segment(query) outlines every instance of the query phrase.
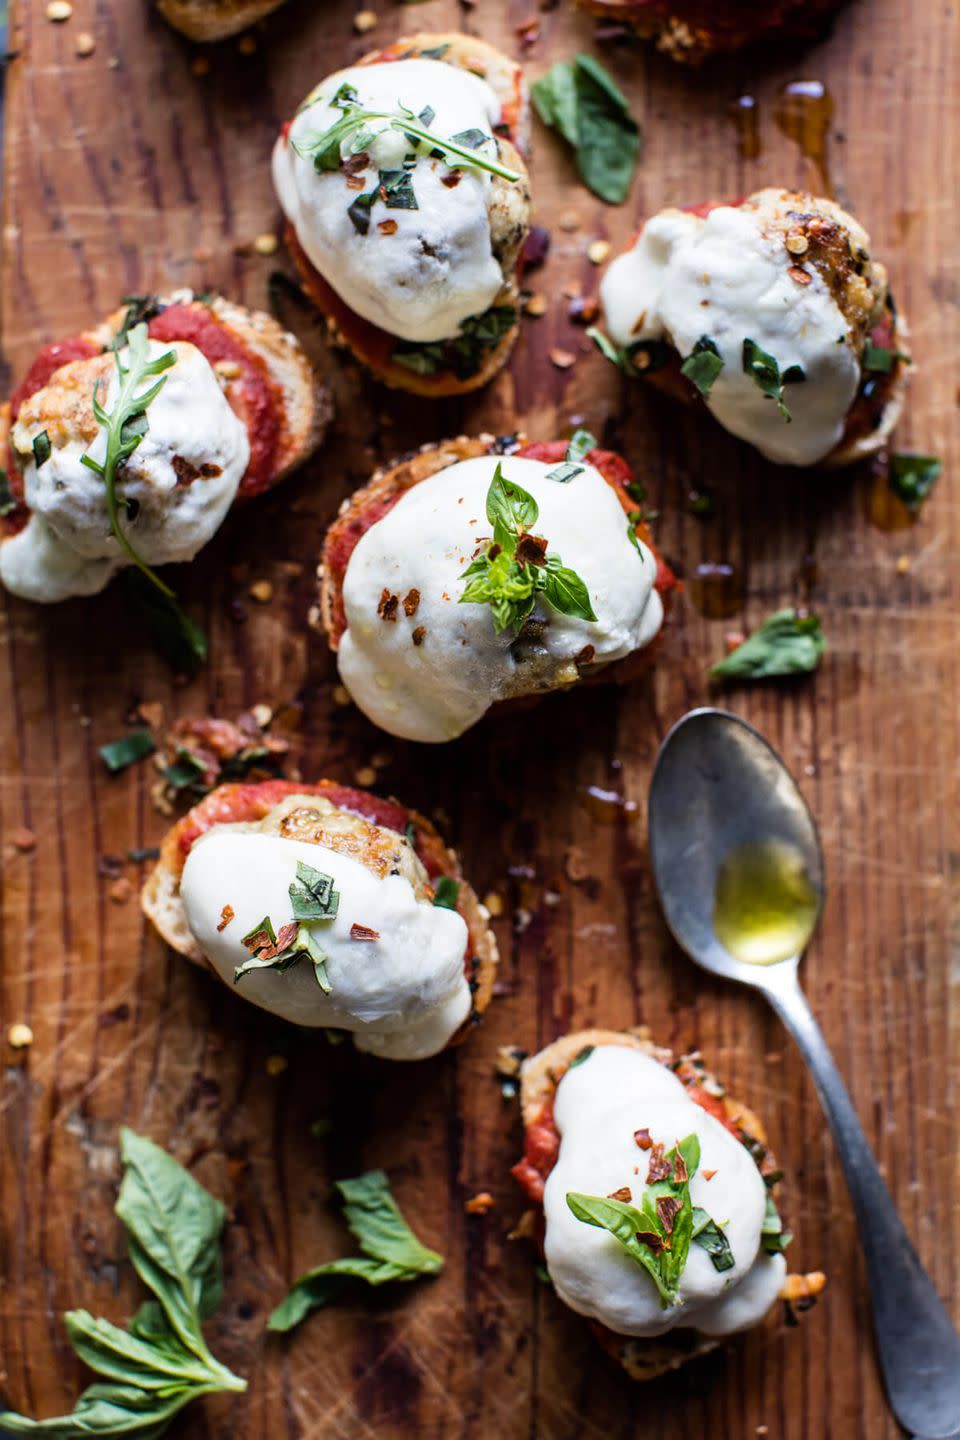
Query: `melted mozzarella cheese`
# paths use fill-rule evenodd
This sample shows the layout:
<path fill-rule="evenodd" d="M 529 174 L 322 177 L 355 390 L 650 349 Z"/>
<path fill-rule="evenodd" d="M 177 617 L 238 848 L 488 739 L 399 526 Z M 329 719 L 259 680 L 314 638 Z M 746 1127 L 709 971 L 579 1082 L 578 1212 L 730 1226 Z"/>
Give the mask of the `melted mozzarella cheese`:
<path fill-rule="evenodd" d="M 533 460 L 484 456 L 458 463 L 413 486 L 359 541 L 348 563 L 342 592 L 348 628 L 340 641 L 338 664 L 343 682 L 364 713 L 385 730 L 408 739 L 440 743 L 461 734 L 499 700 L 577 681 L 575 658 L 591 645 L 598 665 L 618 660 L 647 644 L 662 626 L 663 608 L 654 586 L 657 562 L 645 546 L 638 552 L 628 537 L 626 515 L 612 487 L 590 465 L 565 485 L 549 478 L 551 465 Z M 465 585 L 461 575 L 482 541 L 490 541 L 491 527 L 485 512 L 487 493 L 498 463 L 505 477 L 532 493 L 541 513 L 533 529 L 587 585 L 596 622 L 563 615 L 539 597 L 531 619 L 537 632 L 533 640 L 518 639 L 512 626 L 497 635 L 488 604 L 458 603 Z M 385 620 L 377 611 L 385 589 L 403 599 L 415 590 L 420 595 L 413 614 L 398 606 L 395 620 Z"/>
<path fill-rule="evenodd" d="M 600 286 L 608 329 L 615 342 L 625 349 L 640 340 L 667 340 L 686 358 L 703 335 L 712 339 L 724 363 L 705 402 L 722 425 L 779 464 L 812 465 L 823 459 L 842 439 L 845 419 L 859 387 L 860 367 L 848 322 L 815 267 L 791 255 L 771 223 L 779 218 L 776 200 L 742 208 L 719 207 L 705 218 L 670 208 L 648 220 L 633 247 L 612 263 Z M 743 368 L 743 343 L 747 337 L 778 362 L 781 373 L 799 364 L 806 382 L 786 385 L 784 398 L 793 420 L 788 423 Z M 798 283 L 789 270 L 806 273 L 810 283 Z"/>
<path fill-rule="evenodd" d="M 133 519 L 122 509 L 120 524 L 142 558 L 151 566 L 189 560 L 213 537 L 230 507 L 250 458 L 246 425 L 232 412 L 209 362 L 193 344 L 149 342 L 151 359 L 173 350 L 177 362 L 164 373 L 166 381 L 147 409 L 147 431 L 118 477 L 118 494 L 135 505 Z M 70 423 L 44 423 L 44 391 L 30 399 L 12 431 L 12 443 L 24 461 L 24 496 L 33 516 L 23 532 L 0 545 L 0 579 L 9 591 L 36 601 L 53 601 L 98 592 L 129 559 L 110 530 L 104 479 L 81 462 L 84 454 L 103 464 L 107 437 L 101 427 L 90 445 L 79 434 L 76 413 Z M 38 468 L 32 450 L 34 437 L 45 429 L 53 446 L 49 458 Z M 120 384 L 114 367 L 103 403 L 108 413 L 116 402 Z M 72 385 L 76 385 L 85 367 L 100 367 L 99 359 L 70 366 Z M 183 475 L 203 466 L 209 470 L 184 484 Z M 157 381 L 152 375 L 138 389 L 141 394 Z M 56 374 L 47 389 L 55 392 L 58 382 Z"/>
<path fill-rule="evenodd" d="M 352 1030 L 358 1048 L 392 1059 L 419 1059 L 440 1051 L 468 1016 L 472 1000 L 464 969 L 468 927 L 458 912 L 418 899 L 408 878 L 398 872 L 380 878 L 357 859 L 320 845 L 228 826 L 217 826 L 192 847 L 182 874 L 181 895 L 192 935 L 220 978 L 233 987 L 235 968 L 251 958 L 241 940 L 269 915 L 276 931 L 291 918 L 290 886 L 299 860 L 332 877 L 340 898 L 335 919 L 310 923 L 311 932 L 324 952 L 331 992 L 323 993 L 307 955 L 287 971 L 259 970 L 246 974 L 235 987 L 241 996 L 285 1019 L 306 1026 Z M 351 927 L 356 924 L 378 932 L 375 941 L 352 939 Z M 231 905 L 235 916 L 220 930 L 223 907 Z"/>
<path fill-rule="evenodd" d="M 469 167 L 455 172 L 422 149 L 409 173 L 417 208 L 395 208 L 378 199 L 371 209 L 368 233 L 360 234 L 347 213 L 360 194 L 376 188 L 379 171 L 399 168 L 412 149 L 402 134 L 380 122 L 370 122 L 376 137 L 367 145 L 368 168 L 351 171 L 363 181 L 362 187 L 350 188 L 345 170 L 317 172 L 311 160 L 298 154 L 294 142 L 304 144 L 333 125 L 344 113 L 329 103 L 344 83 L 353 86 L 362 106 L 394 115 L 402 104 L 418 115 L 428 106 L 435 112 L 428 128 L 443 139 L 477 128 L 492 138 L 502 110 L 490 85 L 468 72 L 436 60 L 411 59 L 341 70 L 323 81 L 273 150 L 273 179 L 282 208 L 312 264 L 355 313 L 392 334 L 410 341 L 429 342 L 455 337 L 463 321 L 490 308 L 505 280 L 492 250 L 489 214 L 491 194 L 490 173 Z M 496 154 L 491 142 L 485 153 Z"/>
<path fill-rule="evenodd" d="M 626 1047 L 605 1045 L 564 1075 L 557 1089 L 554 1116 L 561 1138 L 558 1160 L 545 1184 L 545 1261 L 558 1294 L 571 1308 L 622 1335 L 657 1336 L 677 1326 L 689 1326 L 713 1335 L 727 1334 L 757 1324 L 775 1299 L 785 1272 L 783 1256 L 768 1256 L 759 1250 L 767 1187 L 748 1151 L 721 1123 L 691 1100 L 683 1084 L 656 1059 Z M 610 1233 L 575 1219 L 565 1200 L 568 1191 L 606 1196 L 628 1185 L 635 1204 L 641 1199 L 649 1161 L 634 1140 L 634 1131 L 645 1128 L 668 1152 L 678 1141 L 695 1132 L 701 1147 L 700 1166 L 690 1185 L 691 1200 L 724 1227 L 736 1264 L 725 1272 L 716 1271 L 706 1250 L 693 1242 L 679 1282 L 680 1302 L 664 1310 L 650 1276 Z"/>

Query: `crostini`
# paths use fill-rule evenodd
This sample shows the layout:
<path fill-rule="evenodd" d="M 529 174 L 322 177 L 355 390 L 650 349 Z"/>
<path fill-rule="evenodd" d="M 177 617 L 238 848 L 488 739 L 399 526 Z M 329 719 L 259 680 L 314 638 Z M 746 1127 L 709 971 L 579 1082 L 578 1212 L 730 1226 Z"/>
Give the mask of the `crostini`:
<path fill-rule="evenodd" d="M 461 1039 L 490 1003 L 498 952 L 486 910 L 460 872 L 459 862 L 427 819 L 397 802 L 326 780 L 312 784 L 283 780 L 254 783 L 224 784 L 214 789 L 167 833 L 158 863 L 142 889 L 142 908 L 165 941 L 180 954 L 209 968 L 246 999 L 284 1019 L 307 1027 L 330 1027 L 352 1032 L 357 1048 L 387 1059 L 422 1059 Z"/>
<path fill-rule="evenodd" d="M 822 1273 L 787 1277 L 784 1252 L 792 1237 L 784 1232 L 774 1197 L 779 1176 L 758 1117 L 728 1096 L 695 1055 L 675 1060 L 669 1051 L 652 1045 L 645 1031 L 619 1032 L 596 1029 L 568 1035 L 522 1062 L 520 1091 L 525 1155 L 512 1172 L 535 1208 L 533 1233 L 541 1237 L 547 1269 L 559 1299 L 589 1320 L 602 1345 L 635 1380 L 651 1379 L 713 1348 L 724 1337 L 758 1325 L 778 1297 L 812 1300 L 826 1284 Z"/>
<path fill-rule="evenodd" d="M 236 34 L 279 8 L 286 0 L 156 0 L 157 9 L 167 22 L 194 42 L 211 42 L 221 40 Z"/>
<path fill-rule="evenodd" d="M 888 290 L 886 270 L 870 254 L 870 238 L 860 224 L 831 200 L 769 187 L 731 205 L 709 203 L 692 209 L 666 209 L 646 221 L 632 247 L 612 262 L 600 285 L 606 333 L 592 332 L 604 353 L 630 375 L 642 375 L 678 399 L 705 404 L 720 424 L 779 465 L 843 467 L 884 447 L 902 409 L 909 365 L 904 328 Z"/>
<path fill-rule="evenodd" d="M 570 440 L 530 444 L 522 437 L 465 437 L 430 445 L 384 469 L 345 501 L 325 540 L 316 620 L 325 630 L 345 688 L 370 720 L 395 735 L 428 743 L 455 739 L 498 703 L 568 687 L 585 679 L 631 679 L 649 664 L 676 578 L 658 555 L 638 504 L 630 470 L 620 457 L 600 448 L 585 431 Z"/>
<path fill-rule="evenodd" d="M 529 221 L 530 189 L 523 158 L 529 122 L 527 95 L 521 67 L 475 37 L 456 34 L 419 34 L 399 41 L 326 78 L 313 90 L 278 137 L 273 156 L 274 183 L 286 220 L 286 241 L 306 292 L 325 316 L 333 339 L 347 347 L 376 377 L 391 386 L 429 396 L 462 394 L 486 384 L 507 360 L 518 333 L 518 267 Z"/>
<path fill-rule="evenodd" d="M 670 0 L 576 0 L 580 6 L 604 21 L 625 25 L 641 38 L 654 40 L 657 49 L 679 62 L 697 64 L 712 55 L 728 53 L 763 39 L 792 40 L 816 39 L 821 35 L 842 0 L 773 0 L 761 6 L 753 0 Z"/>
<path fill-rule="evenodd" d="M 232 505 L 270 489 L 308 456 L 321 439 L 330 416 L 330 404 L 297 341 L 270 317 L 219 298 L 181 290 L 167 297 L 132 297 L 95 329 L 44 347 L 0 413 L 0 453 L 6 457 L 0 485 L 0 580 L 9 592 L 41 603 L 100 592 L 119 569 L 140 562 L 150 566 L 192 559 L 218 529 Z M 133 373 L 135 352 L 142 379 Z"/>

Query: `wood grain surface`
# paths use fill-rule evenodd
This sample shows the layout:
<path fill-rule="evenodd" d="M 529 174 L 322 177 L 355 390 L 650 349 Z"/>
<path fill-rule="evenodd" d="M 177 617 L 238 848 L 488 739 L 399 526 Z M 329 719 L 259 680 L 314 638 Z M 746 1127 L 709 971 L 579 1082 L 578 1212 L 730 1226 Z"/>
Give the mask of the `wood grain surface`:
<path fill-rule="evenodd" d="M 629 203 L 612 210 L 585 193 L 553 136 L 535 132 L 536 219 L 553 231 L 550 258 L 530 283 L 550 301 L 544 318 L 527 321 L 509 371 L 469 402 L 422 403 L 384 392 L 327 350 L 307 309 L 286 299 L 282 313 L 332 380 L 340 413 L 328 447 L 299 479 L 231 518 L 177 587 L 212 636 L 210 666 L 181 689 L 141 642 L 118 592 L 48 610 L 0 597 L 0 841 L 3 859 L 0 1330 L 3 1400 L 34 1416 L 69 1410 L 84 1378 L 61 1327 L 71 1305 L 123 1320 L 140 1299 L 113 1212 L 121 1122 L 167 1145 L 229 1205 L 227 1301 L 212 1327 L 213 1349 L 251 1381 L 248 1396 L 191 1410 L 173 1428 L 184 1437 L 483 1437 L 861 1440 L 895 1437 L 876 1374 L 857 1235 L 834 1152 L 803 1066 L 761 1000 L 705 979 L 672 948 L 655 907 L 645 852 L 645 797 L 655 748 L 673 719 L 711 694 L 704 675 L 728 632 L 800 597 L 820 608 L 831 648 L 815 680 L 726 693 L 724 701 L 761 727 L 790 763 L 822 826 L 831 894 L 804 980 L 920 1253 L 948 1300 L 958 1295 L 957 984 L 949 969 L 960 917 L 957 811 L 960 509 L 957 498 L 957 10 L 936 0 L 866 0 L 846 6 L 826 41 L 686 73 L 641 46 L 604 50 L 646 131 L 645 153 Z M 593 689 L 487 725 L 439 750 L 397 743 L 334 701 L 335 665 L 305 624 L 322 533 L 341 500 L 382 458 L 459 429 L 561 434 L 576 416 L 623 449 L 649 487 L 662 547 L 692 578 L 703 563 L 735 566 L 745 594 L 732 619 L 705 619 L 690 585 L 654 678 L 621 692 Z M 130 902 L 111 900 L 110 857 L 156 843 L 166 824 L 151 806 L 149 763 L 110 779 L 95 755 L 142 701 L 161 701 L 168 717 L 285 701 L 294 705 L 302 775 L 347 779 L 374 763 L 379 787 L 436 816 L 480 892 L 500 896 L 501 990 L 482 1029 L 462 1048 L 423 1065 L 392 1067 L 279 1025 L 167 952 Z M 41 343 L 80 328 L 126 293 L 192 283 L 259 305 L 281 257 L 260 257 L 251 242 L 278 224 L 267 164 L 276 128 L 318 77 L 406 29 L 468 29 L 528 60 L 531 74 L 593 42 L 593 24 L 563 3 L 540 14 L 541 38 L 524 52 L 515 33 L 535 0 L 430 0 L 415 6 L 372 0 L 380 25 L 369 40 L 354 33 L 352 0 L 292 2 L 256 33 L 253 54 L 229 42 L 203 55 L 166 29 L 144 0 L 76 0 L 69 24 L 50 24 L 43 0 L 14 4 L 6 105 L 2 342 L 12 378 Z M 733 1091 L 762 1110 L 787 1173 L 783 1206 L 796 1233 L 793 1265 L 830 1272 L 827 1296 L 792 1329 L 779 1319 L 704 1363 L 646 1388 L 633 1388 L 535 1275 L 531 1250 L 506 1238 L 523 1205 L 507 1171 L 520 1149 L 519 1117 L 492 1076 L 498 1044 L 534 1048 L 573 1027 L 644 1023 L 675 1048 L 699 1046 Z M 566 284 L 596 290 L 589 241 L 626 242 L 639 216 L 665 203 L 735 196 L 765 183 L 818 184 L 817 170 L 773 121 L 779 87 L 798 78 L 824 81 L 835 103 L 826 159 L 834 191 L 866 223 L 910 321 L 917 367 L 898 446 L 943 455 L 945 476 L 915 525 L 887 497 L 883 476 L 778 472 L 699 417 L 619 381 L 567 319 Z M 294 1275 L 349 1245 L 328 1195 L 330 1180 L 383 1164 L 420 1235 L 448 1257 L 440 1279 L 339 1305 L 311 1319 L 289 1343 L 264 1337 L 264 1320 Z M 742 159 L 729 103 L 747 93 L 759 102 L 761 155 Z M 715 518 L 694 518 L 687 497 L 706 483 L 717 492 Z M 23 1021 L 35 1031 L 28 1051 L 5 1046 L 6 1026 Z M 463 1202 L 482 1189 L 497 1201 L 485 1217 L 466 1215 Z M 251 602 L 250 583 L 272 580 L 272 603 Z M 549 362 L 557 345 L 579 355 L 565 372 Z M 96 39 L 92 56 L 74 53 L 81 31 Z"/>

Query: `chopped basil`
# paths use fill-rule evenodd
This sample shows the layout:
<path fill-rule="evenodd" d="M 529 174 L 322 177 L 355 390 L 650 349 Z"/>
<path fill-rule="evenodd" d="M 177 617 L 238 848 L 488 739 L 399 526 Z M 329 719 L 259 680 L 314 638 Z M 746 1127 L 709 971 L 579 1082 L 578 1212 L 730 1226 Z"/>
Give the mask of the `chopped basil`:
<path fill-rule="evenodd" d="M 882 373 L 889 373 L 892 368 L 895 355 L 889 348 L 875 345 L 869 339 L 864 345 L 862 357 L 862 368 L 867 371 Z"/>
<path fill-rule="evenodd" d="M 155 860 L 159 859 L 161 853 L 159 847 L 140 847 L 128 851 L 128 860 L 132 863 L 141 863 L 150 860 Z"/>
<path fill-rule="evenodd" d="M 207 658 L 207 643 L 204 634 L 175 601 L 163 594 L 136 569 L 130 569 L 124 573 L 124 582 L 136 613 L 155 649 L 177 674 L 191 675 Z"/>
<path fill-rule="evenodd" d="M 530 88 L 535 109 L 543 122 L 558 131 L 573 148 L 577 171 L 588 188 L 608 203 L 622 203 L 628 193 L 640 151 L 640 130 L 629 110 L 627 101 L 605 68 L 592 55 L 580 53 L 571 61 L 559 61 Z"/>
<path fill-rule="evenodd" d="M 492 140 L 493 136 L 479 128 L 474 127 L 458 133 L 450 137 L 461 145 L 473 150 Z"/>
<path fill-rule="evenodd" d="M 12 492 L 7 471 L 0 466 L 0 519 L 14 512 L 18 507 L 18 502 Z"/>
<path fill-rule="evenodd" d="M 437 60 L 441 60 L 450 48 L 449 43 L 445 43 L 438 46 L 421 50 L 418 58 L 424 58 Z M 404 3 L 418 3 L 418 0 L 404 0 Z"/>
<path fill-rule="evenodd" d="M 330 993 L 332 988 L 326 970 L 326 955 L 313 932 L 308 928 L 308 924 L 335 919 L 338 911 L 340 897 L 332 877 L 316 870 L 308 864 L 298 861 L 296 865 L 296 878 L 288 887 L 293 917 L 277 934 L 268 915 L 242 938 L 241 944 L 251 953 L 251 959 L 236 967 L 233 974 L 235 984 L 253 970 L 270 969 L 283 973 L 296 966 L 304 955 L 312 962 L 316 981 L 323 993 Z"/>
<path fill-rule="evenodd" d="M 901 452 L 891 457 L 888 475 L 890 487 L 902 502 L 912 511 L 917 511 L 929 496 L 942 471 L 942 461 L 932 456 Z"/>
<path fill-rule="evenodd" d="M 419 208 L 412 182 L 412 177 L 408 168 L 379 170 L 380 196 L 388 208 L 415 210 Z"/>
<path fill-rule="evenodd" d="M 669 362 L 671 351 L 667 342 L 656 340 L 640 340 L 623 349 L 619 348 L 598 327 L 589 327 L 586 333 L 603 355 L 629 378 L 637 378 L 643 374 L 663 368 Z"/>
<path fill-rule="evenodd" d="M 310 1312 L 339 1298 L 357 1280 L 376 1286 L 391 1281 L 411 1281 L 423 1275 L 436 1275 L 443 1267 L 443 1257 L 422 1244 L 405 1220 L 391 1193 L 387 1176 L 380 1170 L 368 1172 L 355 1179 L 334 1182 L 343 1201 L 346 1222 L 363 1254 L 334 1260 L 321 1265 L 301 1276 L 282 1302 L 270 1315 L 267 1326 L 270 1331 L 284 1333 L 296 1327 Z"/>
<path fill-rule="evenodd" d="M 643 559 L 643 550 L 640 539 L 636 533 L 636 527 L 643 519 L 643 512 L 639 510 L 632 510 L 627 513 L 627 536 L 631 543 Z"/>
<path fill-rule="evenodd" d="M 588 1045 L 581 1048 L 569 1063 L 568 1070 L 575 1068 L 582 1064 L 589 1059 L 596 1047 L 593 1045 Z"/>
<path fill-rule="evenodd" d="M 165 307 L 155 295 L 128 295 L 123 298 L 123 304 L 127 307 L 119 329 L 105 348 L 109 351 L 117 351 L 127 344 L 130 331 L 138 325 L 146 323 L 162 313 Z M 193 298 L 201 300 L 206 298 L 198 294 Z"/>
<path fill-rule="evenodd" d="M 585 583 L 574 571 L 564 566 L 559 555 L 546 553 L 546 540 L 531 533 L 540 514 L 536 500 L 527 491 L 504 476 L 499 462 L 486 497 L 486 516 L 493 528 L 493 540 L 483 546 L 459 578 L 468 580 L 458 603 L 489 604 L 496 634 L 512 626 L 518 633 L 534 608 L 538 593 L 558 612 L 593 622 L 596 618 Z M 521 541 L 527 546 L 527 552 L 516 558 Z"/>
<path fill-rule="evenodd" d="M 488 352 L 497 347 L 516 324 L 516 309 L 512 306 L 495 305 L 481 315 L 470 317 L 461 323 L 459 336 L 452 340 L 432 342 L 400 341 L 390 355 L 393 362 L 420 375 L 431 376 L 452 370 L 459 379 L 468 379 L 480 369 Z"/>
<path fill-rule="evenodd" d="M 164 770 L 164 779 L 176 790 L 186 789 L 195 785 L 204 778 L 204 766 L 185 750 L 181 749 L 178 753 L 178 759 Z"/>
<path fill-rule="evenodd" d="M 761 1247 L 765 1253 L 772 1254 L 783 1253 L 792 1241 L 793 1237 L 791 1233 L 783 1231 L 782 1221 L 771 1193 L 767 1190 L 765 1215 L 761 1229 Z"/>
<path fill-rule="evenodd" d="M 32 449 L 35 462 L 38 469 L 49 460 L 52 453 L 52 447 L 48 433 L 45 428 L 33 438 Z"/>
<path fill-rule="evenodd" d="M 793 419 L 783 399 L 783 392 L 785 384 L 805 382 L 806 376 L 801 366 L 793 364 L 781 373 L 777 360 L 759 347 L 751 338 L 744 338 L 742 352 L 742 366 L 744 373 L 748 374 L 767 398 L 773 399 L 782 418 L 788 423 Z"/>
<path fill-rule="evenodd" d="M 681 372 L 696 388 L 705 399 L 709 395 L 715 381 L 723 368 L 723 362 L 716 345 L 711 337 L 703 335 L 696 343 L 691 354 L 681 363 Z"/>
<path fill-rule="evenodd" d="M 595 437 L 588 431 L 584 429 L 575 430 L 568 443 L 565 457 L 566 461 L 575 463 L 586 458 L 587 454 L 597 448 L 598 443 Z"/>
<path fill-rule="evenodd" d="M 699 1207 L 694 1207 L 692 1240 L 708 1253 L 716 1271 L 723 1272 L 734 1267 L 736 1262 L 731 1246 L 722 1226 L 710 1217 L 707 1211 Z"/>
<path fill-rule="evenodd" d="M 149 731 L 141 729 L 100 747 L 99 753 L 108 770 L 112 773 L 117 773 L 152 754 L 157 749 L 154 740 Z"/>
<path fill-rule="evenodd" d="M 548 472 L 546 478 L 561 484 L 568 483 L 585 470 L 583 465 L 564 462 Z"/>
<path fill-rule="evenodd" d="M 436 907 L 454 910 L 456 909 L 460 886 L 458 882 L 447 876 L 441 876 L 436 883 L 433 904 Z"/>
<path fill-rule="evenodd" d="M 368 234 L 370 226 L 370 216 L 373 204 L 380 197 L 379 185 L 371 191 L 357 195 L 347 209 L 347 214 L 357 232 L 364 236 Z"/>
<path fill-rule="evenodd" d="M 774 613 L 738 647 L 710 669 L 711 678 L 726 679 L 757 680 L 813 671 L 818 667 L 827 646 L 819 617 L 815 615 L 801 615 L 791 607 Z"/>
<path fill-rule="evenodd" d="M 296 867 L 297 879 L 289 885 L 288 892 L 291 900 L 294 920 L 323 920 L 335 918 L 338 912 L 339 894 L 335 887 L 333 877 L 319 871 L 299 860 Z"/>

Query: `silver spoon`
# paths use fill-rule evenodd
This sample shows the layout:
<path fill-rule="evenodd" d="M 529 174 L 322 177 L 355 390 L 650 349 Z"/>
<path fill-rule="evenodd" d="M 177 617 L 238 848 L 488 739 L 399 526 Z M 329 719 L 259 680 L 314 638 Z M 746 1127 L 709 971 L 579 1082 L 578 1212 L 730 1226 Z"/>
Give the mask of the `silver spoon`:
<path fill-rule="evenodd" d="M 648 816 L 652 868 L 665 919 L 678 944 L 704 969 L 761 989 L 794 1038 L 811 1071 L 843 1165 L 865 1255 L 880 1363 L 892 1411 L 917 1440 L 953 1440 L 960 1432 L 960 1338 L 909 1240 L 827 1045 L 798 983 L 799 958 L 819 918 L 824 891 L 822 852 L 813 816 L 780 757 L 755 729 L 732 714 L 708 708 L 691 711 L 676 724 L 663 742 L 652 777 Z M 794 954 L 771 963 L 751 963 L 734 957 L 718 938 L 715 925 L 717 883 L 726 859 L 766 841 L 793 857 L 810 902 Z"/>

